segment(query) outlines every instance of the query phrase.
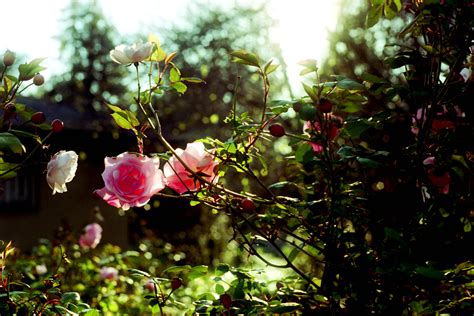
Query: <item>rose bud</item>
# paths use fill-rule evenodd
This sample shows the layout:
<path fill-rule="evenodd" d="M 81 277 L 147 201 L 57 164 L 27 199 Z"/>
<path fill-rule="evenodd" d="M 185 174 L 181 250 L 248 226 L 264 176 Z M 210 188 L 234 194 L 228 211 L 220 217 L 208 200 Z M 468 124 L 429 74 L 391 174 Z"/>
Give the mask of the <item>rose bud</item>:
<path fill-rule="evenodd" d="M 58 119 L 54 119 L 51 124 L 52 130 L 54 133 L 57 133 L 63 130 L 64 126 L 64 122 Z"/>
<path fill-rule="evenodd" d="M 243 211 L 246 212 L 250 213 L 255 211 L 256 207 L 253 201 L 249 198 L 246 198 L 242 200 L 240 205 Z"/>
<path fill-rule="evenodd" d="M 329 100 L 325 98 L 321 98 L 319 103 L 318 108 L 322 113 L 328 113 L 332 111 L 332 102 Z"/>
<path fill-rule="evenodd" d="M 3 62 L 6 67 L 11 66 L 15 61 L 15 53 L 11 51 L 7 50 L 4 55 L 3 58 Z"/>
<path fill-rule="evenodd" d="M 46 117 L 44 113 L 42 112 L 35 112 L 31 117 L 31 122 L 38 125 L 44 123 L 46 119 Z"/>
<path fill-rule="evenodd" d="M 171 283 L 171 287 L 173 291 L 179 288 L 183 285 L 183 282 L 181 278 L 176 277 L 172 279 Z"/>
<path fill-rule="evenodd" d="M 230 295 L 226 293 L 227 294 L 222 294 L 219 299 L 221 303 L 226 309 L 230 309 L 230 308 L 232 304 L 232 299 Z"/>
<path fill-rule="evenodd" d="M 45 81 L 44 76 L 43 76 L 40 74 L 36 74 L 33 78 L 33 82 L 36 86 L 40 86 L 43 85 L 44 81 Z"/>
<path fill-rule="evenodd" d="M 295 112 L 299 112 L 300 111 L 302 106 L 301 103 L 294 103 L 293 105 L 293 109 Z"/>
<path fill-rule="evenodd" d="M 4 108 L 4 120 L 6 121 L 16 117 L 16 108 L 14 104 L 12 103 L 8 103 Z"/>
<path fill-rule="evenodd" d="M 277 123 L 275 124 L 270 125 L 269 130 L 270 134 L 275 137 L 281 137 L 285 135 L 285 131 L 283 126 L 280 124 Z"/>

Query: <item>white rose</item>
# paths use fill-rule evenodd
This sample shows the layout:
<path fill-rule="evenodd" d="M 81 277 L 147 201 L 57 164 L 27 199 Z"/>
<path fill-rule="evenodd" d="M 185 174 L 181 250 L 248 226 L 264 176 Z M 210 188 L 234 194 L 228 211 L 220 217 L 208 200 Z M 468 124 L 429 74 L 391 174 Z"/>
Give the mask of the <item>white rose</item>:
<path fill-rule="evenodd" d="M 78 155 L 73 151 L 66 151 L 62 150 L 55 154 L 47 165 L 47 181 L 49 185 L 53 190 L 53 194 L 57 193 L 63 193 L 67 191 L 66 184 L 71 181 L 74 177 L 77 169 L 78 161 Z"/>
<path fill-rule="evenodd" d="M 130 46 L 124 45 L 123 44 L 118 46 L 114 49 L 110 51 L 110 56 L 113 61 L 120 64 L 126 64 L 137 63 L 144 60 L 150 56 L 153 48 L 153 44 L 149 42 L 144 43 L 142 42 L 138 42 Z"/>

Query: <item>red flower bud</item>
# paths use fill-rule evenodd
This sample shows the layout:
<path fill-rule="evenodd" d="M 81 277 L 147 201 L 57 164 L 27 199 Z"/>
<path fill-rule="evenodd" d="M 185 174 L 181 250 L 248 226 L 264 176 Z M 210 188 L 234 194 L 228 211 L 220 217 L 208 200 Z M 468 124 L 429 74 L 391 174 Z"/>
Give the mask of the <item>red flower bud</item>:
<path fill-rule="evenodd" d="M 299 112 L 300 111 L 302 106 L 301 103 L 294 103 L 293 105 L 293 109 L 295 112 Z"/>
<path fill-rule="evenodd" d="M 246 199 L 241 200 L 241 204 L 240 205 L 243 211 L 246 212 L 250 213 L 255 211 L 256 207 L 253 201 L 249 198 L 244 198 Z"/>
<path fill-rule="evenodd" d="M 230 295 L 228 294 L 223 294 L 221 295 L 220 296 L 220 301 L 223 306 L 227 309 L 231 309 L 230 308 L 232 304 L 232 299 Z"/>
<path fill-rule="evenodd" d="M 275 124 L 270 125 L 269 130 L 270 134 L 275 137 L 281 137 L 285 135 L 285 131 L 283 126 L 277 123 Z"/>
<path fill-rule="evenodd" d="M 33 79 L 33 83 L 37 86 L 39 86 L 43 85 L 44 81 L 45 81 L 44 77 L 40 74 L 36 74 Z"/>
<path fill-rule="evenodd" d="M 178 278 L 176 277 L 172 279 L 171 283 L 171 287 L 173 291 L 179 288 L 183 285 L 183 282 L 181 278 Z"/>
<path fill-rule="evenodd" d="M 55 133 L 61 132 L 64 127 L 64 122 L 58 119 L 56 119 L 51 122 L 52 131 Z"/>
<path fill-rule="evenodd" d="M 31 117 L 31 122 L 38 125 L 44 123 L 46 119 L 46 117 L 44 113 L 42 112 L 35 112 Z"/>
<path fill-rule="evenodd" d="M 332 102 L 329 100 L 325 98 L 321 98 L 319 103 L 318 108 L 322 113 L 328 113 L 332 111 Z"/>
<path fill-rule="evenodd" d="M 15 61 L 15 53 L 11 51 L 7 50 L 4 54 L 3 58 L 3 62 L 6 67 L 11 66 Z"/>

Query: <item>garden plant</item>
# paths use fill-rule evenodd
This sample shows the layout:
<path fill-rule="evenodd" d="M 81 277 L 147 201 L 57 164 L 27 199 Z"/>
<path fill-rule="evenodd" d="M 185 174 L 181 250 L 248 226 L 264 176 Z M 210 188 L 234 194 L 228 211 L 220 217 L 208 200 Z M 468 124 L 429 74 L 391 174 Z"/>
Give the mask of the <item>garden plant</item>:
<path fill-rule="evenodd" d="M 472 247 L 474 142 L 473 135 L 473 5 L 468 1 L 402 0 L 372 0 L 367 19 L 368 28 L 382 19 L 404 14 L 411 21 L 392 42 L 399 51 L 385 60 L 385 65 L 405 79 L 395 83 L 366 73 L 357 81 L 340 76 L 322 77 L 315 60 L 301 61 L 304 95 L 292 100 L 271 100 L 271 75 L 280 69 L 271 60 L 263 61 L 254 53 L 238 49 L 231 54 L 234 62 L 253 69 L 260 78 L 262 97 L 258 115 L 251 115 L 239 101 L 239 81 L 246 79 L 236 76 L 231 109 L 225 121 L 232 135 L 227 139 L 202 138 L 179 148 L 173 147 L 163 134 L 163 129 L 174 122 L 162 122 L 156 100 L 166 93 L 186 93 L 187 86 L 205 84 L 202 80 L 179 71 L 179 53 L 163 51 L 156 36 L 150 35 L 146 42 L 118 46 L 110 52 L 111 61 L 136 73 L 136 93 L 132 102 L 139 111 L 133 112 L 127 104 L 107 104 L 115 124 L 136 136 L 136 151 L 104 158 L 103 188 L 95 188 L 94 193 L 110 205 L 125 210 L 147 206 L 151 199 L 172 198 L 188 200 L 191 206 L 204 205 L 211 211 L 228 215 L 234 234 L 232 240 L 258 264 L 235 266 L 224 263 L 215 266 L 197 265 L 171 265 L 169 258 L 174 255 L 172 246 L 142 242 L 136 251 L 100 244 L 102 229 L 98 222 L 87 225 L 82 235 L 63 238 L 60 244 L 43 239 L 30 257 L 15 256 L 14 241 L 4 243 L 1 260 L 0 313 L 46 315 L 60 313 L 95 315 L 103 313 L 204 314 L 405 315 L 436 314 L 469 315 L 474 312 Z M 23 82 L 33 79 L 34 84 L 40 83 L 41 59 L 20 66 L 18 78 L 7 74 L 14 55 L 8 51 L 4 56 L 0 104 L 3 114 L 0 148 L 1 178 L 11 177 L 33 159 L 50 134 L 61 130 L 62 124 L 55 120 L 49 125 L 41 114 L 30 112 L 15 101 Z M 73 181 L 78 158 L 74 152 L 61 151 L 53 156 L 47 165 L 47 179 L 54 193 L 66 192 L 66 182 Z M 151 153 L 144 144 L 146 138 L 158 143 L 164 151 Z M 281 155 L 278 168 L 264 148 L 281 148 L 271 155 Z M 265 174 L 275 169 L 277 181 L 269 184 Z M 368 101 L 377 103 L 375 112 L 363 110 Z M 38 128 L 51 131 L 40 139 Z M 151 256 L 150 249 L 154 247 L 159 255 Z M 249 185 L 242 189 L 242 178 Z"/>

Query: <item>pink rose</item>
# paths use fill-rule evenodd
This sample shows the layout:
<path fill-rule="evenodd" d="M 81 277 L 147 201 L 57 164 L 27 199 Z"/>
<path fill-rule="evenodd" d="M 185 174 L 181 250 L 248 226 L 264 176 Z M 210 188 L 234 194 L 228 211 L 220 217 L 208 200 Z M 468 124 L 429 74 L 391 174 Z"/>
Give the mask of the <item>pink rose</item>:
<path fill-rule="evenodd" d="M 155 194 L 165 187 L 163 173 L 159 168 L 159 158 L 150 158 L 139 154 L 123 153 L 115 157 L 105 157 L 105 169 L 102 175 L 105 185 L 105 187 L 94 192 L 112 206 L 126 210 L 132 207 L 145 205 L 150 199 Z"/>
<path fill-rule="evenodd" d="M 326 136 L 329 140 L 333 140 L 339 135 L 339 131 L 341 126 L 343 122 L 342 118 L 328 113 L 325 117 L 325 121 L 323 121 L 323 127 Z M 309 134 L 315 130 L 317 135 L 322 134 L 320 122 L 316 122 L 312 123 L 309 121 L 305 121 L 303 128 L 303 133 Z M 322 145 L 318 142 L 308 142 L 312 147 L 314 152 L 319 153 L 323 151 Z"/>
<path fill-rule="evenodd" d="M 102 267 L 99 274 L 100 279 L 103 280 L 107 279 L 108 280 L 113 280 L 117 279 L 118 275 L 118 271 L 116 268 L 112 267 Z"/>
<path fill-rule="evenodd" d="M 92 223 L 92 224 L 87 225 L 84 230 L 84 234 L 81 235 L 79 241 L 79 245 L 83 248 L 95 248 L 99 243 L 101 239 L 102 235 L 102 229 L 100 225 L 96 223 Z"/>
<path fill-rule="evenodd" d="M 218 178 L 214 171 L 215 168 L 218 164 L 213 155 L 205 150 L 203 143 L 197 142 L 192 143 L 188 143 L 185 150 L 177 148 L 176 153 L 191 170 L 206 180 L 213 183 L 216 182 Z M 188 191 L 195 191 L 201 188 L 201 182 L 192 174 L 186 170 L 182 163 L 173 155 L 165 165 L 163 169 L 167 186 L 181 194 Z"/>
<path fill-rule="evenodd" d="M 451 179 L 448 171 L 444 171 L 441 169 L 436 167 L 435 161 L 435 157 L 427 157 L 422 163 L 428 168 L 427 172 L 427 176 L 432 185 L 437 189 L 439 193 L 445 194 L 449 194 L 449 188 Z"/>

